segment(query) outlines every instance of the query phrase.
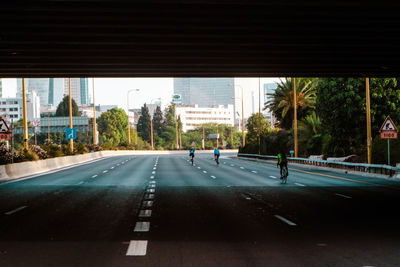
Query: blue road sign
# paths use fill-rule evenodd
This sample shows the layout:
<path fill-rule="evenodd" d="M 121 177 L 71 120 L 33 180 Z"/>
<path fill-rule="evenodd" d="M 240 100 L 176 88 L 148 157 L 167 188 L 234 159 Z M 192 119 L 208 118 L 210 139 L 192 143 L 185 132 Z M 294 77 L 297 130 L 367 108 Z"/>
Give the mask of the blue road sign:
<path fill-rule="evenodd" d="M 66 128 L 65 132 L 66 134 L 66 138 L 67 140 L 72 139 L 76 139 L 76 137 L 77 129 L 75 128 Z"/>

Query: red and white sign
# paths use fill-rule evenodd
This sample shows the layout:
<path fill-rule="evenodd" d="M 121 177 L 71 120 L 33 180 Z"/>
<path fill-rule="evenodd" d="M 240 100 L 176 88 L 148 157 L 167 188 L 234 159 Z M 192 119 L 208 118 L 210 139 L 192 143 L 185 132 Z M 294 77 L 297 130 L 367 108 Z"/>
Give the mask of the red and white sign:
<path fill-rule="evenodd" d="M 398 137 L 398 131 L 394 123 L 391 119 L 389 115 L 385 120 L 380 129 L 380 135 L 381 139 L 397 139 Z"/>
<path fill-rule="evenodd" d="M 31 122 L 33 127 L 39 127 L 40 125 L 40 120 L 32 120 L 32 122 Z"/>
<path fill-rule="evenodd" d="M 0 115 L 0 141 L 10 141 L 11 139 L 11 131 L 10 131 L 8 126 L 2 117 Z"/>

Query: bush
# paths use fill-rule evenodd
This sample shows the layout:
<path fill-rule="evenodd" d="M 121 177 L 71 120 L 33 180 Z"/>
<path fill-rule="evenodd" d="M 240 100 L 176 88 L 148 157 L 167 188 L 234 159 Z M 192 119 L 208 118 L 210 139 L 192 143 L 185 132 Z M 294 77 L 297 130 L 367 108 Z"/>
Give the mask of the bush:
<path fill-rule="evenodd" d="M 64 156 L 64 155 L 61 149 L 61 145 L 58 145 L 48 140 L 47 139 L 44 145 L 42 145 L 42 147 L 47 153 L 47 157 L 51 158 L 53 157 L 57 157 Z"/>
<path fill-rule="evenodd" d="M 39 159 L 46 159 L 47 157 L 47 151 L 41 148 L 40 146 L 36 145 L 31 145 L 30 147 L 30 151 L 31 151 L 39 157 Z"/>
<path fill-rule="evenodd" d="M 23 149 L 24 150 L 21 150 L 19 154 L 20 154 L 22 162 L 23 161 L 35 161 L 39 160 L 39 156 L 35 153 L 31 151 Z"/>
<path fill-rule="evenodd" d="M 3 143 L 0 143 L 0 165 L 8 164 L 9 163 L 13 162 L 17 162 L 21 161 L 20 157 L 14 152 L 10 152 L 12 151 Z"/>

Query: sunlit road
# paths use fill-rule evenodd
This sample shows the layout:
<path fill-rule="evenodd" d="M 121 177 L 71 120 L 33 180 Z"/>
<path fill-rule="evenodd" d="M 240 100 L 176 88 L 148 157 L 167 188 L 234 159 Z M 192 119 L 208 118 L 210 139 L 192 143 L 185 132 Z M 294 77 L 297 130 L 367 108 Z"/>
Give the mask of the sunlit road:
<path fill-rule="evenodd" d="M 279 180 L 279 170 L 276 166 L 237 159 L 223 154 L 218 167 L 212 159 L 212 155 L 198 154 L 195 159 L 195 167 L 190 164 L 187 152 L 178 155 L 113 157 L 53 173 L 0 185 L 0 266 L 398 266 L 400 262 L 400 184 L 379 179 L 366 178 L 324 171 L 312 172 L 289 166 L 288 184 L 281 185 Z"/>

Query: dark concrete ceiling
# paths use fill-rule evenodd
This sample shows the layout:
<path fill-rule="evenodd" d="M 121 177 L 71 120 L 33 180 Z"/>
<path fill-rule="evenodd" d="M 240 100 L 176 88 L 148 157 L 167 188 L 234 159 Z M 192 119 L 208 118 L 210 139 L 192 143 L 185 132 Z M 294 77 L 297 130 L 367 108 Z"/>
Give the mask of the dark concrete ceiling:
<path fill-rule="evenodd" d="M 2 1 L 0 11 L 0 77 L 54 77 L 58 76 L 103 77 L 209 77 L 308 76 L 399 76 L 400 72 L 400 2 L 387 3 L 383 1 L 367 2 L 363 1 L 283 0 L 262 1 L 228 0 L 211 1 L 201 0 L 195 1 L 175 0 L 153 1 L 89 0 L 55 1 Z"/>

